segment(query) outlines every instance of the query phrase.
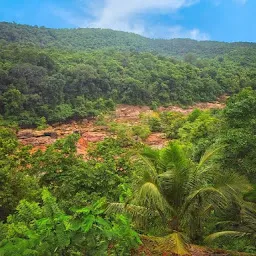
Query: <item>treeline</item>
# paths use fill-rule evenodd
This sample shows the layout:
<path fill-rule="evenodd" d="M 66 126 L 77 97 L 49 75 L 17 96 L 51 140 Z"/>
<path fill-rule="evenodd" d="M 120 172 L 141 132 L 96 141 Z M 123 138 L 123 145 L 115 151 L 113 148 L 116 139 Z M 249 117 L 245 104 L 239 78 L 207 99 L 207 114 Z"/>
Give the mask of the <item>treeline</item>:
<path fill-rule="evenodd" d="M 0 63 L 0 102 L 1 108 L 0 113 L 5 120 L 14 121 L 25 127 L 37 123 L 43 116 L 49 122 L 55 122 L 96 116 L 100 113 L 113 109 L 116 103 L 154 106 L 159 105 L 179 104 L 186 105 L 201 101 L 213 101 L 223 94 L 231 94 L 237 92 L 242 88 L 249 86 L 255 88 L 256 80 L 253 54 L 249 60 L 243 56 L 237 57 L 236 62 L 229 55 L 210 59 L 199 59 L 192 55 L 187 55 L 183 62 L 172 58 L 153 55 L 149 53 L 121 52 L 113 50 L 102 50 L 85 52 L 65 51 L 54 49 L 42 49 L 32 46 L 25 46 L 15 43 L 1 42 Z"/>
<path fill-rule="evenodd" d="M 46 47 L 51 47 L 64 49 L 83 50 L 104 49 L 108 48 L 125 51 L 148 52 L 153 52 L 163 55 L 180 57 L 190 53 L 194 53 L 197 57 L 208 58 L 216 57 L 218 55 L 229 54 L 234 51 L 242 52 L 247 49 L 256 52 L 256 45 L 252 43 L 229 43 L 210 41 L 201 42 L 189 39 L 173 39 L 169 40 L 159 39 L 150 39 L 131 33 L 109 30 L 111 29 L 91 29 L 87 28 L 79 29 L 50 29 L 42 27 L 23 25 L 12 23 L 0 22 L 0 38 L 9 42 L 15 42 L 25 44 L 29 44 L 45 48 Z"/>

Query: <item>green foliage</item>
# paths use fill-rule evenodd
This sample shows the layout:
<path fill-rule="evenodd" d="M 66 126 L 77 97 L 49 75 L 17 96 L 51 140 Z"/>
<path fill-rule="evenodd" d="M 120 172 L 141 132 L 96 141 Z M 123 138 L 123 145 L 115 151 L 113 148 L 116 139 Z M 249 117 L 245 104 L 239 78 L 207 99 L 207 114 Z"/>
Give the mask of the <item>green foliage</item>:
<path fill-rule="evenodd" d="M 245 194 L 244 197 L 245 200 L 251 202 L 256 203 L 256 186 L 255 184 L 253 190 Z"/>
<path fill-rule="evenodd" d="M 253 57 L 254 47 L 248 46 L 251 51 L 249 61 L 246 65 L 230 57 L 229 52 L 220 62 L 218 58 L 193 61 L 192 64 L 166 57 L 151 54 L 153 53 L 121 51 L 122 47 L 118 47 L 114 50 L 102 49 L 83 51 L 67 51 L 60 47 L 52 49 L 52 43 L 47 47 L 40 47 L 36 44 L 24 45 L 25 38 L 19 43 L 14 43 L 9 39 L 1 44 L 0 63 L 1 84 L 0 93 L 0 114 L 6 119 L 17 122 L 22 126 L 28 126 L 35 125 L 41 117 L 45 117 L 48 122 L 63 122 L 67 120 L 93 117 L 114 109 L 115 104 L 121 103 L 152 106 L 176 104 L 188 105 L 200 101 L 213 101 L 224 93 L 233 94 L 248 85 L 255 87 L 255 77 L 251 66 L 255 62 Z M 26 32 L 21 34 L 29 38 L 29 34 L 36 28 L 17 26 L 19 25 L 0 23 L 0 30 L 4 30 L 1 36 L 6 37 L 6 27 L 10 26 L 15 30 L 24 28 Z M 241 50 L 243 60 L 247 60 L 248 52 L 244 50 L 244 45 L 232 45 Z M 86 35 L 82 30 L 69 30 L 64 33 L 67 41 L 66 34 L 73 33 L 82 33 L 82 37 Z M 37 28 L 39 37 L 48 31 L 44 29 Z M 88 42 L 87 36 L 81 44 Z M 42 42 L 49 39 L 46 35 Z M 119 33 L 111 31 L 104 31 L 108 33 Z M 170 137 L 176 137 L 176 134 L 170 134 Z M 191 45 L 192 41 L 184 40 Z M 62 33 L 59 29 L 56 34 Z M 66 42 L 61 45 L 68 46 Z M 154 39 L 154 43 L 160 42 Z M 210 42 L 208 46 L 211 50 Z M 33 36 L 33 40 L 37 41 Z"/>
<path fill-rule="evenodd" d="M 134 145 L 136 142 L 147 139 L 151 133 L 151 131 L 148 125 L 146 124 L 133 125 L 129 124 L 121 123 L 123 124 L 115 123 L 110 123 L 109 126 L 110 131 L 116 134 L 117 135 L 117 139 L 124 147 L 126 146 L 128 147 Z"/>
<path fill-rule="evenodd" d="M 76 144 L 78 137 L 76 134 L 63 139 L 48 147 L 45 152 L 38 151 L 33 154 L 30 163 L 30 167 L 29 171 L 30 175 L 38 177 L 38 181 L 41 186 L 47 186 L 61 202 L 59 203 L 63 209 L 68 210 L 70 207 L 81 206 L 99 199 L 104 196 L 111 201 L 118 200 L 121 195 L 125 192 L 123 186 L 127 187 L 133 171 L 136 169 L 136 165 L 132 165 L 131 161 L 129 158 L 129 152 L 122 147 L 118 140 L 108 138 L 102 142 L 91 148 L 88 154 L 88 161 L 85 161 L 76 155 Z"/>
<path fill-rule="evenodd" d="M 52 115 L 49 116 L 49 121 L 53 122 L 69 120 L 73 115 L 73 110 L 71 105 L 67 104 L 60 104 L 62 105 L 57 105 L 55 109 L 53 111 Z"/>
<path fill-rule="evenodd" d="M 222 143 L 229 146 L 223 152 L 223 158 L 222 158 L 224 167 L 234 169 L 246 175 L 254 182 L 256 182 L 255 177 L 255 164 L 256 144 L 255 137 L 256 111 L 255 107 L 256 101 L 256 93 L 251 89 L 245 89 L 237 95 L 230 98 L 224 111 L 224 116 L 225 124 L 223 128 Z"/>
<path fill-rule="evenodd" d="M 238 43 L 199 42 L 187 39 L 154 40 L 128 33 L 97 29 L 55 30 L 0 22 L 0 86 L 0 255 L 128 255 L 141 243 L 137 232 L 161 237 L 153 238 L 160 250 L 182 255 L 187 254 L 189 249 L 187 242 L 202 243 L 208 241 L 212 246 L 255 253 L 256 214 L 255 209 L 255 167 L 256 81 L 256 44 Z M 77 155 L 76 145 L 80 136 L 74 134 L 56 142 L 43 151 L 35 151 L 20 145 L 16 137 L 17 125 L 28 127 L 37 125 L 37 129 L 45 129 L 48 123 L 62 122 L 97 117 L 97 124 L 106 126 L 113 135 L 101 142 L 91 145 L 85 159 Z M 132 124 L 108 123 L 105 113 L 115 110 L 115 104 L 149 105 L 155 111 L 147 115 L 142 115 L 141 122 Z M 214 101 L 223 94 L 232 95 L 228 100 L 226 108 L 222 110 L 203 111 L 196 109 L 190 115 L 165 111 L 161 113 L 157 107 L 177 104 L 185 107 L 195 102 Z M 152 132 L 160 132 L 173 141 L 165 149 L 157 150 L 145 147 L 143 143 Z"/>
<path fill-rule="evenodd" d="M 225 236 L 217 239 L 212 245 L 215 248 L 221 248 L 227 250 L 231 250 L 235 251 L 240 252 L 252 253 L 254 255 L 256 252 L 256 246 L 254 237 L 247 236 L 241 235 L 231 237 Z"/>
<path fill-rule="evenodd" d="M 143 233 L 163 236 L 158 244 L 163 250 L 167 249 L 181 255 L 188 251 L 186 236 L 193 242 L 203 242 L 203 238 L 210 235 L 215 238 L 211 245 L 229 249 L 245 250 L 249 252 L 254 252 L 255 209 L 253 198 L 254 192 L 246 179 L 229 168 L 221 169 L 223 153 L 221 148 L 201 154 L 210 142 L 222 145 L 222 140 L 218 141 L 219 134 L 216 127 L 228 125 L 227 118 L 223 120 L 218 111 L 202 111 L 196 110 L 187 116 L 168 112 L 156 116 L 164 132 L 174 130 L 179 140 L 185 143 L 186 147 L 173 143 L 163 150 L 145 149 L 142 144 L 136 142 L 129 137 L 144 131 L 146 124 L 139 127 L 118 125 L 112 129 L 121 132 L 117 138 L 108 138 L 101 142 L 91 146 L 86 161 L 76 155 L 76 143 L 79 137 L 75 134 L 59 140 L 44 151 L 29 153 L 28 148 L 21 147 L 11 129 L 1 127 L 1 182 L 1 219 L 5 221 L 8 214 L 7 223 L 0 224 L 2 232 L 0 236 L 0 254 L 7 255 L 85 255 L 130 255 L 130 251 L 140 243 L 138 235 L 131 227 L 130 216 L 136 229 Z M 237 243 L 227 245 L 222 235 L 238 234 Z M 105 215 L 105 209 L 108 204 L 107 213 L 116 212 L 115 216 Z M 41 201 L 37 196 L 45 185 Z M 143 151 L 138 158 L 134 157 L 134 152 Z M 195 158 L 195 149 L 201 149 Z M 124 138 L 131 143 L 124 144 Z M 237 124 L 242 125 L 237 118 Z M 240 235 L 246 233 L 246 238 Z"/>
<path fill-rule="evenodd" d="M 37 197 L 40 192 L 36 177 L 30 176 L 28 174 L 27 166 L 30 161 L 30 156 L 27 148 L 19 146 L 18 142 L 12 130 L 7 128 L 0 127 L 0 219 L 4 220 L 15 208 L 20 200 L 24 198 L 32 199 Z"/>
<path fill-rule="evenodd" d="M 160 116 L 163 128 L 168 138 L 172 139 L 176 139 L 179 138 L 178 131 L 179 133 L 179 130 L 185 122 L 186 120 L 184 115 L 180 113 L 172 112 L 162 112 Z"/>
<path fill-rule="evenodd" d="M 8 217 L 6 237 L 1 243 L 1 247 L 0 251 L 2 255 L 57 255 L 69 246 L 71 235 L 69 224 L 69 216 L 65 215 L 59 208 L 56 201 L 47 190 L 43 190 L 42 194 L 43 206 L 39 207 L 37 203 L 30 203 L 24 200 L 20 202 L 19 206 L 17 208 L 17 213 Z"/>
<path fill-rule="evenodd" d="M 0 38 L 10 42 L 27 43 L 43 47 L 52 47 L 65 49 L 86 50 L 105 48 L 137 52 L 154 52 L 162 55 L 177 56 L 179 57 L 184 56 L 185 61 L 192 63 L 196 62 L 198 57 L 214 57 L 219 55 L 221 56 L 227 53 L 232 53 L 237 59 L 241 59 L 241 63 L 245 66 L 252 63 L 250 60 L 250 52 L 255 49 L 255 44 L 251 43 L 228 43 L 208 41 L 201 42 L 199 41 L 188 39 L 173 39 L 169 40 L 157 39 L 150 39 L 135 34 L 118 31 L 114 31 L 109 29 L 92 29 L 88 28 L 78 29 L 50 29 L 42 27 L 23 25 L 12 23 L 0 22 Z M 50 59 L 41 54 L 29 54 L 24 58 L 40 65 L 53 69 L 55 64 Z M 241 58 L 241 54 L 248 54 L 248 58 Z M 39 60 L 35 60 L 37 55 L 39 55 Z"/>
<path fill-rule="evenodd" d="M 149 126 L 151 131 L 154 132 L 161 132 L 162 130 L 162 128 L 161 119 L 157 117 L 151 117 L 149 118 L 148 118 L 147 122 Z"/>
<path fill-rule="evenodd" d="M 3 104 L 4 108 L 6 111 L 6 115 L 9 116 L 14 116 L 18 115 L 21 111 L 23 107 L 23 100 L 24 102 L 23 96 L 19 90 L 15 89 L 10 89 L 4 93 L 2 98 L 3 100 Z"/>
<path fill-rule="evenodd" d="M 215 154 L 217 150 L 206 152 L 199 163 L 193 163 L 187 157 L 182 147 L 176 143 L 160 151 L 149 149 L 145 150 L 140 157 L 145 166 L 137 176 L 135 182 L 135 189 L 133 198 L 127 206 L 120 204 L 112 204 L 109 209 L 110 212 L 126 212 L 133 216 L 139 225 L 161 225 L 162 234 L 176 232 L 184 232 L 193 241 L 201 241 L 203 233 L 203 227 L 209 217 L 209 210 L 213 210 L 216 212 L 229 211 L 228 207 L 229 203 L 236 203 L 243 207 L 242 193 L 250 190 L 250 184 L 244 177 L 232 172 L 228 172 L 224 173 L 216 168 L 214 164 L 210 162 L 211 157 Z M 159 218 L 162 222 L 156 221 Z"/>
<path fill-rule="evenodd" d="M 219 132 L 221 126 L 221 122 L 218 116 L 208 111 L 195 110 L 187 117 L 187 121 L 179 128 L 178 132 L 178 136 L 181 141 L 192 147 L 192 155 L 195 160 L 199 161 L 204 152 L 214 144 L 215 142 L 217 132 Z"/>
<path fill-rule="evenodd" d="M 43 130 L 47 128 L 47 121 L 45 117 L 41 117 L 36 124 L 37 125 L 37 129 L 39 130 Z"/>
<path fill-rule="evenodd" d="M 144 125 L 136 125 L 138 126 L 133 126 L 132 129 L 133 135 L 137 136 L 143 140 L 147 139 L 151 132 L 148 126 Z"/>
<path fill-rule="evenodd" d="M 17 208 L 17 213 L 8 217 L 8 222 L 4 226 L 4 238 L 0 243 L 0 252 L 2 256 L 15 255 L 84 255 L 85 253 L 89 255 L 117 255 L 130 255 L 130 250 L 136 247 L 141 242 L 136 232 L 131 229 L 130 223 L 125 217 L 121 215 L 109 220 L 103 218 L 105 200 L 101 199 L 92 205 L 82 208 L 74 210 L 72 215 L 67 215 L 64 211 L 60 209 L 54 197 L 50 194 L 48 190 L 44 189 L 42 193 L 42 198 L 43 204 L 41 207 L 35 202 L 31 203 L 25 200 L 21 201 Z"/>

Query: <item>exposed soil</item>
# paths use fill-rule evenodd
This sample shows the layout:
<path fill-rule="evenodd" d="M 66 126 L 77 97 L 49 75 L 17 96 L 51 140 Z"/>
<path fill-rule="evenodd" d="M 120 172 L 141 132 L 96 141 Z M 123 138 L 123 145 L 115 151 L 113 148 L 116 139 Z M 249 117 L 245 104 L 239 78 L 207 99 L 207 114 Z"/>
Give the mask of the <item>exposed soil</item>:
<path fill-rule="evenodd" d="M 51 126 L 44 130 L 39 131 L 35 129 L 22 129 L 18 132 L 17 136 L 20 142 L 24 145 L 32 145 L 34 151 L 39 150 L 37 149 L 45 150 L 47 146 L 55 142 L 56 140 L 72 134 L 77 133 L 81 136 L 77 144 L 77 150 L 78 154 L 85 155 L 88 147 L 89 143 L 93 143 L 98 142 L 104 140 L 105 137 L 109 136 L 109 132 L 107 131 L 107 127 L 103 126 L 96 126 L 93 121 L 84 120 L 79 122 L 73 122 L 66 124 L 62 124 Z"/>
<path fill-rule="evenodd" d="M 113 136 L 106 126 L 100 126 L 96 124 L 94 120 L 87 120 L 85 119 L 78 122 L 74 121 L 66 124 L 56 124 L 48 127 L 47 129 L 39 131 L 35 129 L 21 129 L 17 135 L 20 142 L 24 145 L 32 145 L 34 151 L 40 149 L 45 150 L 47 146 L 53 143 L 58 139 L 74 133 L 79 133 L 81 136 L 77 144 L 77 150 L 78 154 L 86 155 L 89 143 L 93 143 L 98 142 L 109 136 Z M 111 121 L 121 124 L 121 123 L 140 124 L 140 116 L 143 114 L 152 114 L 153 112 L 148 106 L 144 106 L 118 105 L 116 110 L 111 117 Z M 199 103 L 186 109 L 176 106 L 171 106 L 166 108 L 162 107 L 158 108 L 158 112 L 171 111 L 187 114 L 191 113 L 196 108 L 203 110 L 206 109 L 220 109 L 224 107 L 225 103 L 215 102 L 213 103 Z M 145 143 L 156 148 L 161 148 L 165 146 L 167 142 L 168 142 L 163 133 L 153 133 L 146 139 Z"/>
<path fill-rule="evenodd" d="M 164 133 L 152 133 L 145 141 L 146 144 L 154 148 L 159 149 L 163 148 L 168 142 L 168 140 L 166 138 Z"/>
<path fill-rule="evenodd" d="M 116 110 L 116 117 L 115 121 L 120 122 L 138 122 L 141 114 L 149 114 L 153 113 L 153 110 L 146 106 L 139 106 L 123 105 L 119 105 Z M 203 103 L 198 103 L 194 105 L 184 108 L 178 106 L 160 107 L 155 111 L 163 112 L 166 111 L 184 113 L 182 114 L 187 114 L 191 113 L 194 109 L 206 110 L 207 109 L 222 109 L 225 107 L 225 103 L 220 102 L 218 101 L 219 102 Z"/>

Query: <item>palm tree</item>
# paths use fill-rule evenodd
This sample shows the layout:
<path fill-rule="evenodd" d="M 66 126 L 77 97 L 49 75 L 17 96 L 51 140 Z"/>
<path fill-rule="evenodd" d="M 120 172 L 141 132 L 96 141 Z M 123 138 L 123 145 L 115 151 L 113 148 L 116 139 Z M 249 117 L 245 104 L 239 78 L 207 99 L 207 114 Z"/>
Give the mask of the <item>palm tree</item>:
<path fill-rule="evenodd" d="M 230 202 L 242 200 L 241 193 L 250 190 L 250 185 L 245 177 L 233 172 L 225 172 L 218 169 L 210 160 L 217 150 L 213 150 L 205 153 L 199 163 L 193 163 L 187 156 L 182 146 L 176 143 L 172 143 L 167 148 L 160 150 L 155 150 L 148 148 L 138 156 L 143 165 L 142 171 L 137 176 L 135 181 L 134 197 L 127 204 L 115 203 L 109 205 L 108 212 L 127 212 L 131 214 L 137 224 L 152 224 L 152 219 L 159 220 L 156 225 L 162 224 L 161 229 L 172 235 L 167 236 L 172 242 L 170 245 L 173 252 L 182 255 L 187 253 L 184 243 L 184 238 L 187 237 L 194 242 L 202 238 L 203 225 L 208 216 L 217 210 L 222 210 L 226 208 Z"/>

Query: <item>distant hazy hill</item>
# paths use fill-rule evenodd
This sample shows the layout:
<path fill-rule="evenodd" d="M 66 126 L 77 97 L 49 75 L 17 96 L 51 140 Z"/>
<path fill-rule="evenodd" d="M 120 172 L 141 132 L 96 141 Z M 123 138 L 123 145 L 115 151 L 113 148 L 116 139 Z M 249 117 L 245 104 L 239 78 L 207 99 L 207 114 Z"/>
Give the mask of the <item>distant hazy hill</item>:
<path fill-rule="evenodd" d="M 173 39 L 169 40 L 159 39 L 149 39 L 136 34 L 106 29 L 93 29 L 89 28 L 77 29 L 51 29 L 43 27 L 21 25 L 13 23 L 1 22 L 0 25 L 0 39 L 2 39 L 10 42 L 29 43 L 43 47 L 54 47 L 78 50 L 83 50 L 105 48 L 112 48 L 120 50 L 125 50 L 143 52 L 154 52 L 162 55 L 177 56 L 181 57 L 189 53 L 193 53 L 199 57 L 214 57 L 218 55 L 230 53 L 232 51 L 242 51 L 250 49 L 256 50 L 256 43 L 229 43 L 210 41 L 199 41 L 188 39 Z"/>

